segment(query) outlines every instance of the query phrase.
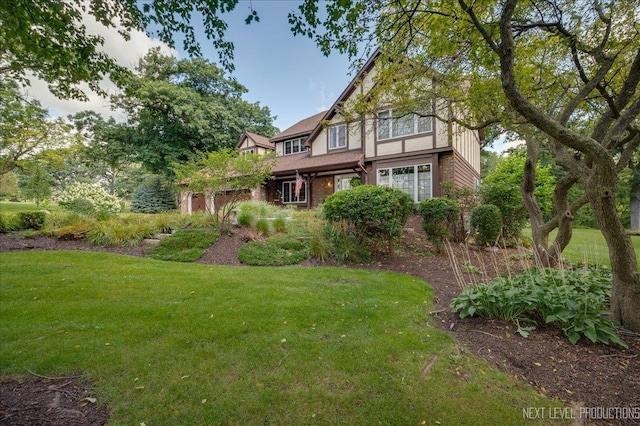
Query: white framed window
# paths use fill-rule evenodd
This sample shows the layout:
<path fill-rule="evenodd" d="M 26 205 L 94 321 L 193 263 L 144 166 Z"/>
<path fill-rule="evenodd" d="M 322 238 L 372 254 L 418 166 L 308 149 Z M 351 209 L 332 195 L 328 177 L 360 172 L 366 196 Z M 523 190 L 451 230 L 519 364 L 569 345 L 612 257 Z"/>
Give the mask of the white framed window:
<path fill-rule="evenodd" d="M 394 115 L 393 110 L 384 110 L 377 113 L 377 139 L 382 140 L 423 133 L 428 133 L 432 131 L 432 117 L 419 115 L 414 113 L 407 114 L 402 116 Z"/>
<path fill-rule="evenodd" d="M 379 168 L 377 172 L 377 185 L 399 189 L 411 196 L 416 203 L 432 197 L 432 187 L 431 164 L 421 164 L 399 167 Z"/>
<path fill-rule="evenodd" d="M 358 175 L 354 173 L 343 175 L 338 175 L 334 176 L 334 192 L 339 192 L 339 191 L 351 189 L 351 180 L 356 177 L 358 177 Z"/>
<path fill-rule="evenodd" d="M 340 125 L 334 126 L 328 128 L 329 136 L 329 149 L 333 149 L 344 148 L 347 146 L 346 135 L 346 127 L 345 123 Z"/>
<path fill-rule="evenodd" d="M 306 138 L 299 138 L 297 139 L 288 140 L 284 142 L 284 154 L 287 155 L 295 154 L 300 152 L 304 152 L 309 149 L 304 145 Z"/>
<path fill-rule="evenodd" d="M 298 197 L 295 196 L 295 188 L 296 180 L 286 181 L 282 183 L 282 202 L 286 204 L 293 203 L 302 203 L 306 202 L 306 182 L 303 182 Z"/>

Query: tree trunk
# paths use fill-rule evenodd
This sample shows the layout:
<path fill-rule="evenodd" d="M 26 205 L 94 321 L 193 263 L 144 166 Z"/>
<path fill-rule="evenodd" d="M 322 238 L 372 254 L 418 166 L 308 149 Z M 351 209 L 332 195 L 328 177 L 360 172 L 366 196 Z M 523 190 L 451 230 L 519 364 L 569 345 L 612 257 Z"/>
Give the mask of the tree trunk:
<path fill-rule="evenodd" d="M 634 178 L 631 188 L 629 205 L 630 209 L 630 214 L 631 230 L 636 231 L 640 231 L 640 178 Z M 636 173 L 640 174 L 640 171 L 636 172 Z"/>
<path fill-rule="evenodd" d="M 608 246 L 613 276 L 610 308 L 614 320 L 618 321 L 623 327 L 636 332 L 640 331 L 640 274 L 637 268 L 637 261 L 634 249 L 631 243 L 630 237 L 624 228 L 616 212 L 615 201 L 616 175 L 596 167 L 593 176 L 587 183 L 586 187 L 589 200 L 596 220 Z"/>

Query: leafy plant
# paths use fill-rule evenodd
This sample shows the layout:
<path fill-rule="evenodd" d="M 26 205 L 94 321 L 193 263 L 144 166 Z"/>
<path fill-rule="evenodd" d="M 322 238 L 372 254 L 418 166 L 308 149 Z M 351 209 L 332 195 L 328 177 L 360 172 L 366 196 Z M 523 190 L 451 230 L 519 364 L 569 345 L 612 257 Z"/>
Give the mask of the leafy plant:
<path fill-rule="evenodd" d="M 483 247 L 487 245 L 493 245 L 500 234 L 502 227 L 502 218 L 500 210 L 496 205 L 486 204 L 477 207 L 472 210 L 471 219 L 471 226 L 476 231 L 475 238 L 476 245 Z"/>
<path fill-rule="evenodd" d="M 39 230 L 44 226 L 46 218 L 46 213 L 42 211 L 34 211 L 30 212 L 18 212 L 18 218 L 21 229 L 28 229 Z"/>
<path fill-rule="evenodd" d="M 607 310 L 611 288 L 611 273 L 608 268 L 588 266 L 576 269 L 558 270 L 550 268 L 529 270 L 519 275 L 498 278 L 484 285 L 466 287 L 460 295 L 453 299 L 450 306 L 453 311 L 458 312 L 462 318 L 475 315 L 512 321 L 517 325 L 519 333 L 526 337 L 532 328 L 521 326 L 520 322 L 554 324 L 561 328 L 568 340 L 575 345 L 583 336 L 593 342 L 616 343 L 627 348 L 626 343 L 615 333 L 616 323 L 609 319 Z"/>
<path fill-rule="evenodd" d="M 57 198 L 58 204 L 62 207 L 69 210 L 73 209 L 75 203 L 79 202 L 75 200 L 86 200 L 90 202 L 96 212 L 116 213 L 120 212 L 121 208 L 120 201 L 115 197 L 106 193 L 99 185 L 87 183 L 77 183 L 68 187 L 59 194 Z"/>
<path fill-rule="evenodd" d="M 413 201 L 409 195 L 399 190 L 385 187 L 366 185 L 360 185 L 348 191 L 341 191 L 333 194 L 326 198 L 323 205 L 323 214 L 328 221 L 334 223 L 343 222 L 360 238 L 378 238 L 388 242 L 390 250 L 392 243 L 401 237 L 403 227 L 412 211 Z"/>
<path fill-rule="evenodd" d="M 271 231 L 271 229 L 270 224 L 268 220 L 264 218 L 261 218 L 256 221 L 255 226 L 255 227 L 258 231 L 260 233 L 264 235 L 269 235 Z"/>
<path fill-rule="evenodd" d="M 450 238 L 453 234 L 452 231 L 455 227 L 455 223 L 460 210 L 456 202 L 452 200 L 444 198 L 433 198 L 422 201 L 418 206 L 418 211 L 423 220 L 423 228 L 431 242 L 439 251 L 443 245 L 443 240 Z"/>

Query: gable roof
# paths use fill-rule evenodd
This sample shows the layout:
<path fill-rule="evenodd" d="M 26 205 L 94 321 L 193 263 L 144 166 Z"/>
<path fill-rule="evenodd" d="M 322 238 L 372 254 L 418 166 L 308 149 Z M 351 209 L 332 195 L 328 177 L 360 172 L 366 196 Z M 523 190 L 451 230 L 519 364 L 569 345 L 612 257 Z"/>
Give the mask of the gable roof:
<path fill-rule="evenodd" d="M 300 136 L 305 136 L 312 132 L 320 123 L 327 112 L 328 111 L 324 111 L 304 119 L 298 122 L 292 126 L 286 129 L 282 132 L 269 140 L 272 144 L 273 143 Z"/>
<path fill-rule="evenodd" d="M 336 113 L 340 104 L 347 100 L 349 97 L 358 86 L 363 76 L 372 70 L 378 57 L 382 54 L 382 49 L 377 49 L 367 60 L 363 67 L 359 70 L 357 74 L 347 86 L 331 107 L 326 113 L 322 120 L 330 120 Z M 318 135 L 322 129 L 322 124 L 320 121 L 310 134 L 305 145 L 307 146 L 311 146 L 311 142 L 314 137 Z"/>
<path fill-rule="evenodd" d="M 236 149 L 240 148 L 240 147 L 244 141 L 245 137 L 253 140 L 254 144 L 257 146 L 273 150 L 274 146 L 269 140 L 269 138 L 250 132 L 246 131 L 241 135 L 239 142 L 236 146 Z"/>

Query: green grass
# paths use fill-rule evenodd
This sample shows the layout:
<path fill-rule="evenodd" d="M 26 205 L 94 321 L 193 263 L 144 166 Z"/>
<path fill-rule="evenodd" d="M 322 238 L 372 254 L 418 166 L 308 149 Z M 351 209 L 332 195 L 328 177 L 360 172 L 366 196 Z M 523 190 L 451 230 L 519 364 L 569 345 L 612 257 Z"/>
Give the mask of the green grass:
<path fill-rule="evenodd" d="M 587 263 L 610 266 L 610 262 L 608 250 L 605 240 L 600 231 L 596 229 L 574 229 L 570 243 L 563 252 L 563 257 L 570 262 L 575 263 Z M 636 252 L 637 258 L 640 253 L 640 236 L 631 236 L 631 241 Z M 531 229 L 528 228 L 523 231 L 523 236 L 531 237 Z M 552 242 L 557 233 L 557 229 L 550 234 L 549 242 Z"/>
<path fill-rule="evenodd" d="M 4 213 L 11 212 L 29 211 L 45 209 L 44 206 L 37 207 L 35 203 L 24 202 L 20 202 L 0 201 L 0 212 Z M 49 205 L 45 208 L 48 210 L 59 210 L 59 207 L 56 205 Z"/>
<path fill-rule="evenodd" d="M 428 324 L 433 291 L 416 278 L 391 273 L 337 268 L 286 268 L 222 267 L 156 261 L 112 254 L 62 251 L 0 253 L 2 272 L 0 287 L 0 375 L 27 375 L 28 370 L 39 374 L 65 376 L 80 372 L 95 384 L 95 398 L 109 407 L 114 425 L 225 424 L 450 424 L 462 425 L 541 424 L 523 417 L 523 410 L 533 407 L 561 406 L 475 358 L 455 344 L 452 338 Z M 435 359 L 432 369 L 424 375 L 423 370 Z M 546 423 L 560 424 L 547 418 Z"/>
<path fill-rule="evenodd" d="M 306 260 L 309 256 L 309 250 L 306 244 L 293 237 L 286 234 L 278 234 L 271 237 L 266 242 L 256 241 L 250 242 L 240 247 L 238 258 L 243 264 L 259 266 L 280 266 L 296 264 Z"/>

